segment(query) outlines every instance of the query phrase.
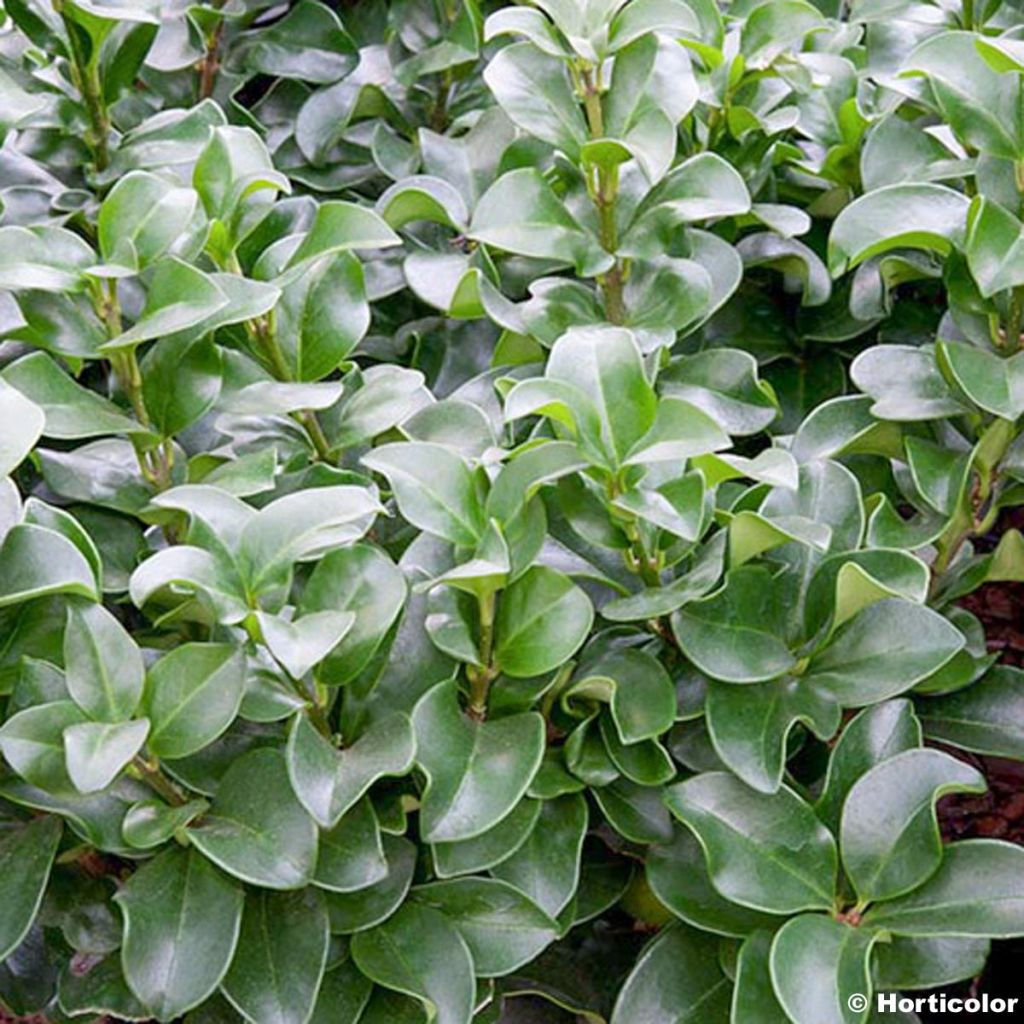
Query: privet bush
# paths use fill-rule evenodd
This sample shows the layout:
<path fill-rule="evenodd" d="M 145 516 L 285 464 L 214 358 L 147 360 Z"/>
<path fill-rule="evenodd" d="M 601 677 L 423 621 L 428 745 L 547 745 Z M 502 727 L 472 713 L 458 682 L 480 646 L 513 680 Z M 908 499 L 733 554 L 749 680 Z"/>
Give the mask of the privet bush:
<path fill-rule="evenodd" d="M 0 691 L 0 1000 L 14 1015 L 253 1024 L 493 1023 L 516 993 L 538 993 L 588 1020 L 627 1024 L 851 1024 L 869 1019 L 872 993 L 929 989 L 978 974 L 993 938 L 1024 935 L 1024 850 L 999 840 L 939 841 L 936 799 L 985 789 L 984 776 L 949 748 L 1024 758 L 1024 681 L 987 652 L 981 623 L 956 602 L 986 582 L 1024 579 L 1024 539 L 1012 529 L 990 540 L 1002 510 L 1024 503 L 1024 233 L 1024 45 L 1017 2 L 540 0 L 533 6 L 369 0 L 340 13 L 318 0 L 6 0 L 0 47 Z"/>

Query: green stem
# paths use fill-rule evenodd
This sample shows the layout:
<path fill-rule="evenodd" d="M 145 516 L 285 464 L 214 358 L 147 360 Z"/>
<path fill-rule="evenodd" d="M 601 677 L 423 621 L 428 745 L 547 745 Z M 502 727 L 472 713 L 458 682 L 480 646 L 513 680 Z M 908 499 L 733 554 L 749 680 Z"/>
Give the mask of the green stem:
<path fill-rule="evenodd" d="M 1024 287 L 1018 285 L 1012 289 L 1010 300 L 1005 333 L 1006 345 L 1011 352 L 1015 351 L 1021 347 L 1021 329 L 1024 322 Z"/>
<path fill-rule="evenodd" d="M 295 692 L 306 705 L 306 713 L 316 729 L 333 744 L 333 735 L 326 711 L 315 692 L 311 693 L 302 680 L 294 677 L 282 665 L 282 672 Z M 264 639 L 258 620 L 254 614 L 249 614 L 242 624 L 252 642 L 263 647 L 273 657 Z M 255 605 L 255 599 L 250 598 L 250 603 Z"/>
<path fill-rule="evenodd" d="M 245 322 L 247 331 L 268 369 L 281 382 L 293 381 L 293 375 L 278 341 L 275 312 L 271 310 L 268 314 Z M 318 459 L 329 464 L 332 460 L 331 446 L 313 410 L 302 410 L 291 414 L 292 418 L 304 427 L 317 454 Z M 243 273 L 237 258 L 233 253 L 225 266 L 228 271 L 239 276 Z"/>
<path fill-rule="evenodd" d="M 207 39 L 206 52 L 200 64 L 199 97 L 200 101 L 212 96 L 215 88 L 220 67 L 220 50 L 224 29 L 224 23 L 222 19 Z"/>
<path fill-rule="evenodd" d="M 497 672 L 492 663 L 493 654 L 496 593 L 492 591 L 478 599 L 480 634 L 480 646 L 481 664 L 470 667 L 467 674 L 470 682 L 470 697 L 469 714 L 481 722 L 486 716 L 490 685 Z"/>
<path fill-rule="evenodd" d="M 62 19 L 72 52 L 72 78 L 82 97 L 89 123 L 86 141 L 92 153 L 96 171 L 104 171 L 109 166 L 109 139 L 111 123 L 104 99 L 97 60 L 87 59 L 82 49 L 79 33 L 81 29 L 64 12 L 63 0 L 54 0 L 54 8 Z"/>
<path fill-rule="evenodd" d="M 162 771 L 157 760 L 148 761 L 140 755 L 136 755 L 132 761 L 132 765 L 139 777 L 144 782 L 167 802 L 173 806 L 183 806 L 187 801 L 174 784 Z"/>
<path fill-rule="evenodd" d="M 618 165 L 602 166 L 590 170 L 593 177 L 589 190 L 598 215 L 600 241 L 603 248 L 612 255 L 616 253 L 618 245 L 616 218 L 616 202 L 619 186 Z M 624 261 L 616 259 L 615 266 L 598 279 L 604 301 L 606 315 L 612 324 L 622 324 L 625 318 L 625 307 L 623 293 L 627 268 Z M 580 70 L 579 79 L 591 139 L 598 139 L 604 137 L 604 130 L 600 80 L 588 66 Z"/>
<path fill-rule="evenodd" d="M 120 388 L 125 394 L 140 425 L 148 429 L 152 426 L 143 395 L 143 379 L 134 347 L 111 353 L 110 364 Z M 161 448 L 146 452 L 138 443 L 134 444 L 139 467 L 145 479 L 160 491 L 168 489 L 172 485 L 173 448 L 168 440 Z M 122 318 L 116 279 L 110 278 L 104 281 L 94 301 L 98 312 L 106 327 L 109 338 L 116 338 L 122 331 Z"/>

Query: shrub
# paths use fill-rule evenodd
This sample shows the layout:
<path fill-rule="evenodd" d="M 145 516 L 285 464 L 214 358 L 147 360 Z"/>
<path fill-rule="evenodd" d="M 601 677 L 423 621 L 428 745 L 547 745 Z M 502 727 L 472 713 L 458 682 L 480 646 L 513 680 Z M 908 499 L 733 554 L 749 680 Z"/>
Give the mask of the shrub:
<path fill-rule="evenodd" d="M 323 3 L 6 0 L 0 55 L 0 663 L 0 1001 L 15 1015 L 253 1024 L 484 1024 L 521 992 L 610 1024 L 851 1024 L 869 1019 L 873 993 L 933 989 L 980 973 L 992 939 L 1024 935 L 1024 850 L 996 839 L 941 843 L 935 803 L 944 793 L 982 793 L 987 780 L 961 751 L 1024 759 L 1021 671 L 987 653 L 983 623 L 957 602 L 985 584 L 1024 580 L 1024 540 L 1001 514 L 1024 502 L 1024 264 L 1021 16 L 1013 3 L 897 3 L 538 0 L 537 6 L 373 1 L 339 13 Z"/>

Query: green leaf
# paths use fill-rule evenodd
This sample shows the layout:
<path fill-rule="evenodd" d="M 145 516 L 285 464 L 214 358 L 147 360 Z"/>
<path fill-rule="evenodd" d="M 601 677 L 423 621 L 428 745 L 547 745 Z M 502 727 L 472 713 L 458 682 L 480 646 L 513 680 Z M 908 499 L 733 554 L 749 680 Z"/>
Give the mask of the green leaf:
<path fill-rule="evenodd" d="M 416 763 L 428 780 L 421 799 L 420 828 L 425 842 L 449 842 L 478 837 L 504 818 L 524 795 L 541 762 L 544 743 L 543 719 L 533 711 L 493 721 L 473 722 L 459 710 L 456 682 L 448 680 L 433 687 L 418 702 L 412 714 L 416 740 Z"/>
<path fill-rule="evenodd" d="M 993 199 L 978 195 L 972 202 L 968 213 L 965 253 L 970 271 L 981 295 L 986 299 L 1001 291 L 1012 288 L 1024 283 L 1024 245 L 1019 241 L 1022 228 L 1019 219 Z"/>
<path fill-rule="evenodd" d="M 814 686 L 846 706 L 861 706 L 881 701 L 902 693 L 946 664 L 966 643 L 958 629 L 936 612 L 900 598 L 888 598 L 870 605 L 841 627 L 823 650 L 812 657 L 804 678 L 808 686 Z"/>
<path fill-rule="evenodd" d="M 774 936 L 769 930 L 759 930 L 748 936 L 740 948 L 736 966 L 730 1021 L 749 1021 L 753 1024 L 787 1024 L 790 1020 L 780 1004 L 773 987 L 770 969 L 770 951 Z"/>
<path fill-rule="evenodd" d="M 608 702 L 619 737 L 625 745 L 645 739 L 655 738 L 670 729 L 675 720 L 676 710 L 675 687 L 666 670 L 656 658 L 640 649 L 622 648 L 609 652 L 594 663 L 589 663 L 562 697 L 563 703 L 574 699 Z"/>
<path fill-rule="evenodd" d="M 751 199 L 742 177 L 728 162 L 715 153 L 699 153 L 678 165 L 640 202 L 623 237 L 619 253 L 630 256 L 651 257 L 669 247 L 671 238 L 680 225 L 738 215 L 750 211 Z"/>
<path fill-rule="evenodd" d="M 1021 758 L 1024 747 L 1024 731 L 1020 727 L 1019 711 L 1024 700 L 1020 670 L 1008 665 L 997 665 L 974 684 L 950 694 L 921 701 L 917 709 L 926 734 L 930 738 L 962 749 L 999 757 Z"/>
<path fill-rule="evenodd" d="M 400 239 L 375 212 L 354 203 L 339 201 L 322 202 L 317 209 L 312 225 L 288 261 L 287 269 L 278 284 L 284 284 L 301 276 L 311 262 L 325 256 L 355 250 L 384 248 L 399 244 Z"/>
<path fill-rule="evenodd" d="M 697 835 L 703 846 L 712 883 L 721 894 L 741 905 L 769 913 L 792 914 L 805 910 L 828 909 L 832 906 L 837 863 L 834 839 L 815 817 L 810 807 L 787 786 L 770 795 L 760 793 L 729 774 L 712 771 L 672 785 L 665 794 L 670 811 Z"/>
<path fill-rule="evenodd" d="M 1024 934 L 1024 871 L 1024 850 L 1009 843 L 993 840 L 967 840 L 945 847 L 941 866 L 923 885 L 909 893 L 871 908 L 864 917 L 864 924 L 869 927 L 887 929 L 898 935 L 917 936 L 972 936 L 1007 938 Z"/>
<path fill-rule="evenodd" d="M 239 539 L 239 564 L 250 587 L 256 592 L 278 584 L 295 562 L 312 560 L 335 548 L 361 538 L 371 525 L 380 507 L 374 493 L 364 486 L 341 485 L 296 492 L 277 499 L 261 509 L 244 524 Z"/>
<path fill-rule="evenodd" d="M 867 350 L 855 359 L 850 371 L 852 379 L 860 389 L 875 399 L 870 413 L 878 419 L 913 421 L 959 415 L 968 409 L 958 400 L 940 373 L 934 350 L 927 346 L 879 345 Z"/>
<path fill-rule="evenodd" d="M 646 465 L 668 462 L 673 463 L 728 447 L 730 443 L 728 435 L 720 428 L 715 420 L 690 402 L 675 397 L 665 397 L 658 402 L 657 413 L 649 431 L 637 441 L 625 460 L 625 465 Z"/>
<path fill-rule="evenodd" d="M 125 842 L 134 849 L 151 849 L 161 845 L 173 837 L 177 830 L 186 826 L 195 818 L 206 811 L 209 806 L 205 800 L 193 800 L 179 806 L 169 806 L 157 799 L 138 801 L 129 808 L 123 819 L 122 831 Z"/>
<path fill-rule="evenodd" d="M 78 384 L 63 372 L 49 355 L 43 352 L 36 352 L 12 364 L 3 372 L 3 379 L 43 410 L 46 420 L 42 433 L 47 436 L 62 439 L 74 439 L 105 434 L 139 431 L 140 425 L 111 402 Z"/>
<path fill-rule="evenodd" d="M 250 128 L 230 125 L 215 127 L 209 141 L 196 163 L 191 181 L 202 200 L 207 214 L 226 224 L 232 241 L 240 241 L 267 212 L 278 192 L 291 192 L 291 186 L 286 176 L 275 170 L 270 153 L 260 136 Z"/>
<path fill-rule="evenodd" d="M 468 946 L 453 923 L 437 910 L 410 901 L 384 924 L 355 935 L 351 948 L 353 959 L 361 971 L 379 985 L 414 997 L 422 1002 L 429 1016 L 438 1024 L 468 1024 L 473 1016 L 474 998 L 473 962 Z"/>
<path fill-rule="evenodd" d="M 323 978 L 310 1024 L 354 1024 L 358 1021 L 367 1019 L 361 1015 L 369 1004 L 374 987 L 370 979 L 361 974 L 353 962 L 349 960 L 337 966 L 330 965 Z"/>
<path fill-rule="evenodd" d="M 63 733 L 68 774 L 76 789 L 82 793 L 90 793 L 105 789 L 140 750 L 149 730 L 149 722 L 144 719 L 115 723 L 89 722 L 69 726 Z"/>
<path fill-rule="evenodd" d="M 135 872 L 114 898 L 124 915 L 125 929 L 121 956 L 125 979 L 134 995 L 158 1018 L 170 1020 L 205 1001 L 215 991 L 228 969 L 238 940 L 243 900 L 243 891 L 196 852 L 171 847 Z"/>
<path fill-rule="evenodd" d="M 375 448 L 361 459 L 364 465 L 386 477 L 393 491 L 401 513 L 413 525 L 459 545 L 474 546 L 481 539 L 485 526 L 481 484 L 460 456 L 445 446 L 423 442 L 399 442 Z"/>
<path fill-rule="evenodd" d="M 662 798 L 663 793 L 659 786 L 639 784 L 627 778 L 619 778 L 592 791 L 595 801 L 603 814 L 615 831 L 630 841 L 644 844 L 666 842 L 672 835 L 672 824 L 670 816 Z"/>
<path fill-rule="evenodd" d="M 0 381 L 0 423 L 2 427 L 0 434 L 0 478 L 7 476 L 18 466 L 31 451 L 42 434 L 45 424 L 45 412 L 34 403 L 5 381 Z"/>
<path fill-rule="evenodd" d="M 576 158 L 588 136 L 587 125 L 572 87 L 564 62 L 543 52 L 530 42 L 519 42 L 502 48 L 484 69 L 484 79 L 503 110 L 523 130 L 563 151 L 571 158 Z"/>
<path fill-rule="evenodd" d="M 929 36 L 903 60 L 904 74 L 927 75 L 931 101 L 962 142 L 981 151 L 1007 159 L 1015 159 L 1021 154 L 1021 129 L 1010 115 L 1019 101 L 1017 75 L 1002 75 L 992 67 L 979 50 L 977 34 L 967 31 L 944 31 Z"/>
<path fill-rule="evenodd" d="M 838 834 L 841 811 L 849 792 L 857 780 L 875 766 L 899 754 L 921 746 L 921 726 L 915 717 L 912 704 L 904 699 L 894 699 L 866 708 L 849 721 L 833 746 L 821 795 L 815 805 L 815 813 L 834 833 Z"/>
<path fill-rule="evenodd" d="M 168 257 L 157 264 L 147 292 L 145 304 L 133 327 L 117 336 L 103 346 L 102 351 L 107 352 L 134 347 L 144 342 L 196 326 L 228 305 L 228 297 L 216 282 L 208 275 L 175 257 Z"/>
<path fill-rule="evenodd" d="M 321 611 L 352 611 L 356 617 L 353 625 L 319 668 L 320 680 L 330 685 L 340 685 L 351 680 L 362 670 L 378 648 L 404 606 L 407 586 L 403 572 L 377 549 L 365 544 L 355 544 L 328 553 L 318 561 L 303 590 L 298 609 L 304 616 Z"/>
<path fill-rule="evenodd" d="M 142 363 L 143 399 L 153 425 L 165 437 L 172 437 L 197 421 L 211 409 L 222 391 L 222 353 L 208 337 L 183 338 L 179 335 L 160 340 L 148 351 Z"/>
<path fill-rule="evenodd" d="M 876 987 L 883 990 L 900 990 L 927 989 L 948 985 L 974 977 L 984 971 L 991 944 L 987 939 L 953 937 L 909 938 L 896 936 L 889 942 L 877 945 L 874 950 L 874 972 Z"/>
<path fill-rule="evenodd" d="M 296 795 L 308 812 L 325 828 L 332 828 L 349 809 L 353 807 L 375 781 L 383 777 L 404 775 L 411 769 L 416 747 L 412 723 L 406 714 L 395 712 L 376 721 L 357 739 L 340 750 L 334 747 L 314 728 L 305 714 L 297 714 L 291 723 L 286 750 L 286 758 L 289 776 Z"/>
<path fill-rule="evenodd" d="M 0 607 L 52 594 L 69 594 L 98 601 L 95 575 L 85 557 L 73 543 L 53 530 L 25 523 L 20 523 L 10 528 L 0 547 Z"/>
<path fill-rule="evenodd" d="M 794 726 L 801 723 L 822 740 L 832 738 L 841 723 L 841 707 L 837 702 L 798 679 L 784 678 L 744 687 L 709 680 L 705 709 L 707 725 L 714 747 L 725 763 L 749 786 L 766 793 L 774 792 L 781 786 L 787 751 L 787 742 Z"/>
<path fill-rule="evenodd" d="M 124 1020 L 144 1020 L 150 1014 L 128 987 L 124 978 L 119 955 L 110 952 L 101 962 L 91 966 L 86 974 L 78 974 L 66 968 L 62 971 L 58 985 L 58 1000 L 61 1010 L 72 1016 L 88 1014 L 114 1016 Z"/>
<path fill-rule="evenodd" d="M 271 889 L 298 889 L 310 883 L 316 860 L 318 836 L 315 823 L 295 797 L 288 779 L 283 754 L 274 749 L 256 748 L 235 759 L 221 781 L 209 814 L 188 829 L 189 840 L 207 857 L 230 874 L 251 884 Z"/>
<path fill-rule="evenodd" d="M 382 838 L 388 869 L 387 877 L 369 887 L 350 893 L 325 892 L 332 934 L 349 934 L 371 928 L 388 919 L 403 902 L 411 884 L 416 862 L 416 846 L 408 840 L 385 834 Z"/>
<path fill-rule="evenodd" d="M 771 948 L 771 976 L 777 996 L 793 1024 L 860 1024 L 867 1019 L 872 997 L 872 988 L 869 961 L 873 944 L 878 940 L 878 934 L 868 929 L 859 929 L 821 915 L 805 914 L 786 922 L 776 935 Z M 857 995 L 867 997 L 861 1002 L 850 1000 Z"/>
<path fill-rule="evenodd" d="M 290 375 L 299 381 L 317 381 L 334 371 L 351 354 L 367 331 L 370 321 L 362 264 L 350 252 L 339 252 L 308 263 L 302 275 L 287 284 L 275 311 L 278 343 Z"/>
<path fill-rule="evenodd" d="M 438 877 L 443 879 L 484 870 L 495 866 L 518 850 L 531 834 L 538 819 L 543 805 L 540 800 L 526 797 L 507 815 L 499 822 L 476 838 L 454 842 L 433 844 L 432 849 L 434 868 Z"/>
<path fill-rule="evenodd" d="M 1005 419 L 1016 420 L 1024 411 L 1024 359 L 1019 355 L 1004 358 L 972 345 L 941 341 L 937 347 L 938 355 L 956 383 L 971 400 L 983 409 Z"/>
<path fill-rule="evenodd" d="M 334 12 L 319 0 L 301 0 L 285 16 L 268 28 L 252 33 L 248 39 L 244 38 L 234 59 L 250 72 L 314 83 L 328 84 L 344 78 L 354 67 L 357 61 L 356 46 Z"/>
<path fill-rule="evenodd" d="M 581 226 L 559 199 L 538 169 L 526 167 L 504 173 L 482 196 L 475 210 L 468 234 L 472 238 L 487 245 L 516 254 L 549 259 L 573 265 L 581 276 L 592 276 L 609 269 L 613 258 L 601 248 L 593 234 Z"/>
<path fill-rule="evenodd" d="M 84 284 L 84 271 L 95 262 L 95 255 L 87 243 L 71 231 L 58 227 L 45 226 L 29 228 L 9 225 L 0 228 L 0 285 L 4 290 L 19 291 L 29 289 L 50 292 L 79 292 Z"/>
<path fill-rule="evenodd" d="M 130 717 L 136 709 L 142 696 L 145 672 L 141 653 L 132 638 L 116 618 L 101 605 L 71 600 L 68 605 L 63 648 L 66 682 L 70 696 L 91 718 L 108 722 L 120 722 Z"/>
<path fill-rule="evenodd" d="M 844 868 L 861 900 L 874 902 L 894 898 L 915 888 L 938 868 L 942 859 L 942 847 L 934 806 L 941 796 L 955 792 L 982 793 L 987 787 L 984 777 L 974 768 L 940 751 L 919 749 L 905 751 L 871 768 L 851 787 L 843 807 L 839 836 Z"/>
<path fill-rule="evenodd" d="M 778 416 L 778 404 L 770 385 L 758 379 L 757 362 L 747 351 L 723 348 L 682 357 L 674 362 L 658 377 L 662 392 L 691 402 L 710 416 L 729 434 L 742 435 L 757 433 L 769 425 Z"/>
<path fill-rule="evenodd" d="M 352 611 L 324 611 L 312 613 L 292 621 L 257 611 L 256 616 L 264 642 L 279 663 L 296 679 L 300 679 L 332 651 L 354 624 L 356 616 Z"/>
<path fill-rule="evenodd" d="M 440 911 L 456 928 L 469 949 L 473 962 L 475 974 L 479 977 L 496 977 L 509 974 L 533 960 L 558 937 L 557 923 L 518 889 L 500 880 L 483 878 L 463 878 L 418 886 L 412 890 L 411 897 L 415 903 Z"/>
<path fill-rule="evenodd" d="M 750 510 L 742 510 L 729 521 L 729 563 L 731 568 L 739 567 L 767 551 L 794 542 L 804 544 L 820 552 L 827 551 L 831 540 L 831 529 L 825 524 L 815 522 L 802 516 L 783 516 L 771 518 Z"/>
<path fill-rule="evenodd" d="M 160 658 L 147 673 L 142 708 L 152 724 L 147 747 L 155 756 L 173 758 L 184 757 L 203 749 L 223 733 L 235 718 L 245 689 L 246 662 L 244 652 L 230 644 L 187 643 Z"/>
<path fill-rule="evenodd" d="M 184 232 L 191 230 L 195 234 L 194 216 L 199 208 L 199 197 L 193 189 L 180 187 L 172 181 L 144 171 L 132 171 L 121 178 L 105 197 L 98 214 L 97 231 L 100 253 L 107 267 L 100 268 L 114 277 L 137 273 L 170 251 L 187 258 L 195 253 L 181 251 L 182 245 L 176 245 Z"/>
<path fill-rule="evenodd" d="M 717 940 L 681 924 L 665 930 L 645 948 L 619 993 L 611 1018 L 611 1024 L 711 1024 L 729 1019 L 730 984 L 720 965 Z"/>
<path fill-rule="evenodd" d="M 777 923 L 772 916 L 729 901 L 712 886 L 703 850 L 691 830 L 676 824 L 671 842 L 654 844 L 647 850 L 646 869 L 647 881 L 655 896 L 679 918 L 701 931 L 738 938 L 750 934 L 760 928 L 774 928 Z"/>
<path fill-rule="evenodd" d="M 874 602 L 893 597 L 901 597 L 918 604 L 925 603 L 930 582 L 928 567 L 922 562 L 905 551 L 877 549 L 834 555 L 824 560 L 817 569 L 809 585 L 805 604 L 806 634 L 813 637 L 831 617 L 830 627 L 833 631 Z"/>
<path fill-rule="evenodd" d="M 11 768 L 30 784 L 50 793 L 64 794 L 74 789 L 67 774 L 62 733 L 66 728 L 86 722 L 86 716 L 72 701 L 59 699 L 23 709 L 10 716 L 0 728 L 0 751 Z"/>
<path fill-rule="evenodd" d="M 944 256 L 963 244 L 969 201 L 963 194 L 942 185 L 926 183 L 888 185 L 862 196 L 844 208 L 834 222 L 829 238 L 828 270 L 836 277 L 870 258 L 898 248 L 924 249 Z"/>
<path fill-rule="evenodd" d="M 38 818 L 23 825 L 14 827 L 0 834 L 0 899 L 4 907 L 4 913 L 0 919 L 0 962 L 6 960 L 20 945 L 32 926 L 42 901 L 62 831 L 60 818 L 51 816 Z"/>
<path fill-rule="evenodd" d="M 561 665 L 573 655 L 585 638 L 593 621 L 593 608 L 585 593 L 567 577 L 553 569 L 535 565 L 503 592 L 496 620 L 497 643 L 495 649 L 495 660 L 506 674 L 515 678 L 525 678 L 541 675 Z"/>
<path fill-rule="evenodd" d="M 701 670 L 714 678 L 733 683 L 750 683 L 766 681 L 782 675 L 794 667 L 797 661 L 780 638 L 783 631 L 783 593 L 772 581 L 770 574 L 761 567 L 745 567 L 729 573 L 726 587 L 706 598 L 691 602 L 672 616 L 672 628 L 681 649 Z"/>
<path fill-rule="evenodd" d="M 634 461 L 658 461 L 657 446 L 666 443 L 670 445 L 679 438 L 693 447 L 694 439 L 699 448 L 710 428 L 712 436 L 721 437 L 699 412 L 681 403 L 682 408 L 667 407 L 662 416 L 644 369 L 641 352 L 632 334 L 621 328 L 572 328 L 553 345 L 546 369 L 546 377 L 575 387 L 594 401 L 601 421 L 601 437 L 593 440 L 603 448 L 612 468 L 622 465 L 632 453 Z M 649 452 L 647 459 L 636 453 Z M 672 453 L 662 457 L 675 458 Z"/>
<path fill-rule="evenodd" d="M 250 892 L 246 895 L 236 953 L 222 984 L 222 991 L 231 1003 L 246 1019 L 263 1024 L 303 1024 L 310 1019 L 322 981 L 329 951 L 328 917 L 321 894 L 311 887 L 295 893 Z"/>
<path fill-rule="evenodd" d="M 587 804 L 580 794 L 571 794 L 543 802 L 536 824 L 523 844 L 510 856 L 492 868 L 492 874 L 524 893 L 539 907 L 551 917 L 556 917 L 572 899 L 579 883 L 581 854 L 588 823 Z"/>
<path fill-rule="evenodd" d="M 386 879 L 389 871 L 383 848 L 379 824 L 372 805 L 368 799 L 362 799 L 332 828 L 320 834 L 318 855 L 314 884 L 328 891 L 344 893 L 359 891 Z"/>

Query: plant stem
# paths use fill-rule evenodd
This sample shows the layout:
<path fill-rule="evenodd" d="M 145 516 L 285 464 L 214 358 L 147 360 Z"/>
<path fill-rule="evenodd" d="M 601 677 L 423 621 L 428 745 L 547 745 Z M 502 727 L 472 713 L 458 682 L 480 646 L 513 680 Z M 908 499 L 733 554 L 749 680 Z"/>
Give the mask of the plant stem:
<path fill-rule="evenodd" d="M 127 397 L 137 420 L 143 427 L 149 429 L 152 424 L 145 404 L 143 392 L 143 379 L 134 347 L 111 353 L 110 364 L 121 389 Z M 168 440 L 161 448 L 146 453 L 138 444 L 134 445 L 141 472 L 146 480 L 160 491 L 168 489 L 172 483 L 173 449 Z M 95 301 L 110 338 L 116 338 L 122 331 L 122 319 L 116 279 L 108 278 L 103 283 L 99 298 Z"/>
<path fill-rule="evenodd" d="M 220 20 L 208 38 L 206 52 L 199 66 L 200 77 L 199 82 L 199 101 L 212 97 L 216 85 L 217 77 L 220 67 L 220 50 L 224 29 L 224 21 Z"/>
<path fill-rule="evenodd" d="M 81 29 L 65 14 L 63 0 L 54 0 L 53 7 L 62 19 L 72 52 L 72 78 L 82 97 L 89 123 L 86 141 L 92 153 L 96 171 L 104 171 L 109 164 L 109 137 L 111 125 L 102 90 L 96 53 L 88 60 L 82 49 L 80 35 Z"/>
<path fill-rule="evenodd" d="M 267 315 L 247 321 L 245 326 L 251 340 L 258 350 L 270 372 L 281 382 L 291 382 L 294 378 L 278 340 L 275 312 L 271 310 Z M 314 411 L 308 409 L 292 413 L 292 418 L 304 427 L 320 461 L 329 463 L 333 460 L 331 446 Z M 225 268 L 230 272 L 242 277 L 242 270 L 236 256 L 232 254 Z"/>
<path fill-rule="evenodd" d="M 1005 335 L 1006 345 L 1011 352 L 1015 351 L 1021 347 L 1021 330 L 1024 319 L 1024 287 L 1018 285 L 1012 289 L 1009 305 Z"/>
<path fill-rule="evenodd" d="M 480 631 L 480 646 L 481 664 L 470 667 L 467 672 L 470 684 L 470 697 L 469 714 L 473 718 L 481 722 L 486 716 L 490 685 L 497 672 L 492 663 L 493 653 L 496 594 L 492 591 L 478 599 Z"/>
<path fill-rule="evenodd" d="M 182 806 L 187 802 L 170 779 L 162 771 L 157 760 L 148 761 L 140 755 L 133 757 L 132 765 L 141 779 L 172 806 Z"/>
<path fill-rule="evenodd" d="M 586 170 L 592 176 L 588 183 L 588 190 L 595 205 L 599 222 L 599 236 L 602 247 L 610 254 L 615 255 L 618 244 L 615 208 L 619 184 L 618 165 L 602 165 Z M 608 319 L 612 324 L 622 324 L 626 318 L 623 295 L 626 273 L 625 262 L 617 259 L 612 269 L 598 278 Z M 590 67 L 583 67 L 578 77 L 591 138 L 598 139 L 604 137 L 604 129 L 600 82 Z"/>

